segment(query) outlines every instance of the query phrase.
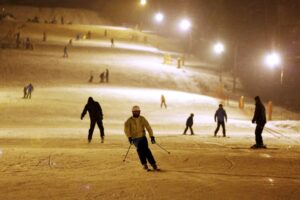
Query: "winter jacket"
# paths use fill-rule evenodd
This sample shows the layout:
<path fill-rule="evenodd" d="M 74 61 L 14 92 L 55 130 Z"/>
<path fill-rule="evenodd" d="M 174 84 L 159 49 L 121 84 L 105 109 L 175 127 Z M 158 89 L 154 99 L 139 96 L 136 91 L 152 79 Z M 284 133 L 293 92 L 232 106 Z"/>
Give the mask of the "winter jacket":
<path fill-rule="evenodd" d="M 224 118 L 225 118 L 227 122 L 227 116 L 226 112 L 223 108 L 219 108 L 216 112 L 214 117 L 215 121 L 217 120 L 219 122 L 224 122 Z"/>
<path fill-rule="evenodd" d="M 255 106 L 255 110 L 254 115 L 252 121 L 254 123 L 263 125 L 266 124 L 266 117 L 265 108 L 263 104 L 259 101 L 257 102 L 256 102 Z"/>
<path fill-rule="evenodd" d="M 188 118 L 186 122 L 186 126 L 192 126 L 193 124 L 193 116 L 192 116 L 188 117 Z"/>
<path fill-rule="evenodd" d="M 93 121 L 100 120 L 98 119 L 102 120 L 103 119 L 103 115 L 101 107 L 99 103 L 95 101 L 94 101 L 91 99 L 89 99 L 89 100 L 85 107 L 84 108 L 84 109 L 81 115 L 82 119 L 83 118 L 88 110 L 90 118 Z"/>
<path fill-rule="evenodd" d="M 30 83 L 27 87 L 28 92 L 31 93 L 34 89 L 33 85 L 31 84 Z"/>
<path fill-rule="evenodd" d="M 125 123 L 124 127 L 124 131 L 126 135 L 129 139 L 130 136 L 132 139 L 138 138 L 145 137 L 146 133 L 145 130 L 146 128 L 148 132 L 150 137 L 153 136 L 153 132 L 151 127 L 148 122 L 143 116 L 140 116 L 136 118 L 134 117 L 130 117 Z"/>

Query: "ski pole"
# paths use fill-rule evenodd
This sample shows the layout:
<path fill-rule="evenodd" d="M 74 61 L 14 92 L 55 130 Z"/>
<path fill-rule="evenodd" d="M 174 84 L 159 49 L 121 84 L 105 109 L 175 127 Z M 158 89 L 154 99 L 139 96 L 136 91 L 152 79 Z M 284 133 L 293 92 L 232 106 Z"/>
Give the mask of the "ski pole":
<path fill-rule="evenodd" d="M 171 153 L 168 151 L 160 145 L 157 143 L 156 144 L 157 146 L 161 148 L 161 149 L 165 151 L 169 154 Z"/>
<path fill-rule="evenodd" d="M 131 143 L 130 145 L 125 156 L 123 160 L 124 163 L 126 159 L 130 149 L 132 145 Z"/>

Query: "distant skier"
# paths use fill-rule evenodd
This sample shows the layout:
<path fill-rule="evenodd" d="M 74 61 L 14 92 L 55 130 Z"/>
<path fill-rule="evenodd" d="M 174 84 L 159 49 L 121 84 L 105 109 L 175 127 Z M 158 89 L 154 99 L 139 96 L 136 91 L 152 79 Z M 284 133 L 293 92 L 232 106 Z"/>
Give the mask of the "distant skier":
<path fill-rule="evenodd" d="M 111 43 L 111 48 L 114 48 L 115 46 L 114 42 L 114 38 L 112 38 L 110 39 Z"/>
<path fill-rule="evenodd" d="M 183 135 L 186 135 L 186 133 L 188 129 L 189 128 L 191 132 L 191 135 L 194 135 L 193 128 L 192 130 L 193 123 L 193 119 L 194 115 L 195 114 L 191 113 L 186 122 L 186 127 L 184 131 Z"/>
<path fill-rule="evenodd" d="M 91 39 L 92 35 L 91 37 L 91 31 L 88 31 L 86 37 L 87 39 Z"/>
<path fill-rule="evenodd" d="M 83 111 L 81 115 L 81 120 L 82 120 L 87 112 L 87 111 L 89 112 L 90 120 L 90 127 L 88 137 L 88 143 L 90 143 L 92 139 L 93 133 L 96 124 L 96 122 L 98 126 L 100 131 L 101 143 L 105 142 L 104 141 L 104 129 L 102 119 L 103 121 L 103 116 L 102 109 L 99 103 L 95 101 L 94 101 L 92 97 L 89 97 L 88 100 L 87 104 L 85 106 Z"/>
<path fill-rule="evenodd" d="M 63 56 L 64 58 L 68 58 L 68 50 L 66 45 L 64 48 L 64 52 Z"/>
<path fill-rule="evenodd" d="M 30 38 L 28 37 L 27 36 L 25 44 L 25 48 L 29 50 L 33 50 L 33 44 L 31 42 Z"/>
<path fill-rule="evenodd" d="M 140 111 L 141 113 L 139 106 L 133 106 L 132 110 L 132 114 L 133 116 L 128 119 L 125 123 L 124 128 L 125 133 L 128 138 L 130 144 L 134 144 L 137 149 L 137 153 L 138 153 L 141 164 L 142 164 L 144 169 L 149 171 L 149 169 L 147 163 L 147 159 L 149 163 L 150 163 L 154 170 L 159 170 L 156 164 L 156 162 L 148 146 L 148 142 L 146 137 L 146 133 L 145 129 L 147 130 L 149 135 L 151 139 L 151 143 L 154 144 L 156 143 L 155 138 L 153 135 L 153 132 L 151 127 L 145 117 L 141 116 L 140 115 Z"/>
<path fill-rule="evenodd" d="M 26 94 L 25 98 L 27 98 L 31 99 L 31 95 L 34 89 L 33 85 L 31 83 L 27 86 L 26 87 Z M 25 88 L 24 89 L 25 91 Z"/>
<path fill-rule="evenodd" d="M 89 83 L 92 83 L 93 81 L 93 75 L 91 74 L 89 79 Z"/>
<path fill-rule="evenodd" d="M 161 104 L 160 106 L 162 109 L 163 105 L 166 109 L 167 107 L 166 100 L 164 95 L 162 93 L 161 98 Z"/>
<path fill-rule="evenodd" d="M 219 107 L 215 114 L 214 119 L 216 123 L 217 121 L 217 127 L 214 133 L 215 138 L 219 130 L 220 126 L 222 126 L 223 133 L 223 137 L 226 137 L 225 120 L 227 123 L 227 116 L 226 112 L 223 108 L 223 105 L 221 104 L 219 104 Z"/>
<path fill-rule="evenodd" d="M 24 96 L 23 97 L 24 99 L 27 98 L 27 87 L 26 85 L 23 89 Z"/>
<path fill-rule="evenodd" d="M 105 78 L 107 84 L 109 81 L 109 70 L 107 68 L 105 72 Z"/>
<path fill-rule="evenodd" d="M 16 33 L 15 37 L 16 35 L 16 48 L 19 48 L 21 43 L 20 32 L 19 32 L 17 33 Z"/>
<path fill-rule="evenodd" d="M 100 81 L 100 83 L 103 83 L 105 78 L 105 72 L 103 72 L 99 75 Z"/>
<path fill-rule="evenodd" d="M 43 35 L 43 40 L 41 41 L 46 42 L 47 40 L 47 34 L 44 30 Z"/>
<path fill-rule="evenodd" d="M 257 96 L 253 99 L 255 99 L 255 110 L 254 115 L 252 121 L 252 123 L 256 123 L 257 125 L 256 124 L 255 134 L 256 144 L 250 147 L 252 148 L 266 148 L 266 147 L 263 142 L 262 133 L 265 125 L 267 121 L 266 120 L 266 115 L 265 108 L 262 102 L 261 101 L 259 96 Z"/>

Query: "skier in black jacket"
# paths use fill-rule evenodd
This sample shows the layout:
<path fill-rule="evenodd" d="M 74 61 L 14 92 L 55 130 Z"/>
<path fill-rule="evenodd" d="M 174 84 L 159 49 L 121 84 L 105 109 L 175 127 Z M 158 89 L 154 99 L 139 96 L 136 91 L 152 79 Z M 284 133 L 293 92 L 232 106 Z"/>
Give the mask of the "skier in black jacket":
<path fill-rule="evenodd" d="M 89 112 L 90 120 L 90 127 L 88 137 L 88 142 L 90 143 L 92 139 L 94 129 L 96 122 L 100 130 L 101 142 L 102 144 L 104 141 L 104 129 L 102 121 L 103 119 L 103 115 L 101 107 L 99 103 L 95 101 L 94 101 L 92 97 L 88 97 L 88 102 L 84 108 L 84 109 L 81 115 L 81 120 L 83 119 L 87 111 Z"/>
<path fill-rule="evenodd" d="M 184 131 L 183 135 L 186 135 L 186 133 L 188 129 L 189 128 L 191 132 L 191 135 L 194 135 L 193 128 L 192 130 L 193 123 L 193 119 L 194 115 L 192 112 L 191 114 L 188 118 L 186 122 L 186 127 Z"/>
<path fill-rule="evenodd" d="M 263 143 L 262 134 L 264 127 L 266 123 L 266 117 L 265 108 L 261 101 L 259 96 L 256 96 L 255 99 L 255 110 L 254 115 L 252 121 L 252 123 L 256 123 L 257 125 L 255 130 L 256 144 L 255 144 L 250 148 L 266 148 L 266 147 Z"/>

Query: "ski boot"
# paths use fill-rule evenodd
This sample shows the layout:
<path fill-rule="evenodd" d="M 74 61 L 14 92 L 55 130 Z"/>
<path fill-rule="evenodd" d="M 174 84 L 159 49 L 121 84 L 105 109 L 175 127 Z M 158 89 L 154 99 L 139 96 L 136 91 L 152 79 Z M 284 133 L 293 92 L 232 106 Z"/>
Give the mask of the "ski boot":
<path fill-rule="evenodd" d="M 151 171 L 148 167 L 148 165 L 147 164 L 143 164 L 143 169 L 147 171 Z"/>
<path fill-rule="evenodd" d="M 268 147 L 266 145 L 262 144 L 258 146 L 260 147 L 259 148 L 267 149 L 266 148 Z"/>
<path fill-rule="evenodd" d="M 157 166 L 156 164 L 152 164 L 153 170 L 156 171 L 160 171 L 160 170 Z"/>

